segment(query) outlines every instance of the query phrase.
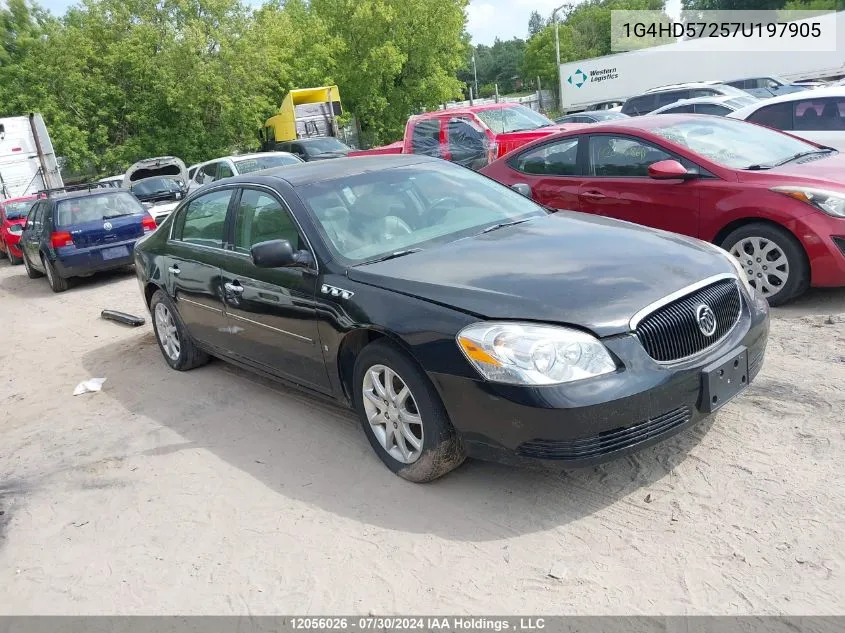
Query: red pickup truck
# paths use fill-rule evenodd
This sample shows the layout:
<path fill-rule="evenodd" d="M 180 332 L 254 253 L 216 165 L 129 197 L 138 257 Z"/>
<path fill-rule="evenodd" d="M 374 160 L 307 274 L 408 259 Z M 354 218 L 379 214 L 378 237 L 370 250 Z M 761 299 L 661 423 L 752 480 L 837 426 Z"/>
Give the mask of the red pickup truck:
<path fill-rule="evenodd" d="M 410 117 L 406 125 L 404 140 L 372 149 L 349 152 L 349 156 L 395 153 L 423 154 L 449 160 L 473 169 L 479 169 L 508 152 L 526 143 L 547 135 L 582 126 L 569 124 L 565 126 L 556 124 L 542 115 L 518 103 L 500 103 L 439 110 Z"/>

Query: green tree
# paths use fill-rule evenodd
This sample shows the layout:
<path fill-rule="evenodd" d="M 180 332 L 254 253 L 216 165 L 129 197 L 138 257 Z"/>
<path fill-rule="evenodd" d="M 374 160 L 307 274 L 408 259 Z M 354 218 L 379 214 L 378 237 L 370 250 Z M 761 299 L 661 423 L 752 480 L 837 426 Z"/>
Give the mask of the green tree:
<path fill-rule="evenodd" d="M 410 114 L 434 107 L 461 94 L 462 85 L 456 73 L 466 63 L 467 53 L 462 37 L 464 31 L 466 0 L 311 0 L 309 7 L 325 24 L 329 32 L 337 37 L 336 70 L 335 75 L 347 108 L 356 114 L 363 130 L 374 143 L 401 137 L 407 118 Z"/>
<path fill-rule="evenodd" d="M 529 39 L 533 37 L 539 33 L 543 28 L 545 23 L 541 14 L 536 11 L 532 11 L 529 19 L 528 28 L 528 35 Z"/>
<path fill-rule="evenodd" d="M 535 86 L 537 76 L 539 78 L 543 89 L 557 90 L 558 84 L 558 70 L 556 64 L 554 26 L 547 26 L 538 34 L 529 40 L 526 46 L 521 72 L 524 81 L 529 85 Z M 564 24 L 558 24 L 561 63 L 577 59 L 574 41 L 575 36 L 571 27 Z"/>

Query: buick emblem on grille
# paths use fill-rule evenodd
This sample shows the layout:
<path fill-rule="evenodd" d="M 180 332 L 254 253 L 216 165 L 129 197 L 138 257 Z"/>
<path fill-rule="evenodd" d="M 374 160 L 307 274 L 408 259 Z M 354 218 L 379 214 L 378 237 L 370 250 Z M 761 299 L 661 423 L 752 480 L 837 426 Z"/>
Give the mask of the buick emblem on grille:
<path fill-rule="evenodd" d="M 103 229 L 107 231 L 110 231 L 113 227 L 111 223 L 109 222 L 105 222 L 103 225 Z"/>
<path fill-rule="evenodd" d="M 700 330 L 705 336 L 710 337 L 715 333 L 717 326 L 717 322 L 715 314 L 709 306 L 705 304 L 700 304 L 696 309 L 695 314 L 697 323 Z"/>

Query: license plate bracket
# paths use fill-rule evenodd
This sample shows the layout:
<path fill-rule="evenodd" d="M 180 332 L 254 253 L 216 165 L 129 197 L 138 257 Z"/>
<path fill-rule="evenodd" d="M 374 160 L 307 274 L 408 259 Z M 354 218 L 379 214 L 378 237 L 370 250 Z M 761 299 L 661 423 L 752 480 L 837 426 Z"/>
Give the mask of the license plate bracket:
<path fill-rule="evenodd" d="M 720 408 L 748 386 L 749 380 L 747 348 L 741 347 L 704 368 L 701 373 L 701 410 L 710 413 L 714 412 Z"/>
<path fill-rule="evenodd" d="M 110 260 L 128 256 L 129 252 L 126 246 L 117 246 L 119 247 L 106 248 L 101 251 L 101 255 L 103 260 Z"/>

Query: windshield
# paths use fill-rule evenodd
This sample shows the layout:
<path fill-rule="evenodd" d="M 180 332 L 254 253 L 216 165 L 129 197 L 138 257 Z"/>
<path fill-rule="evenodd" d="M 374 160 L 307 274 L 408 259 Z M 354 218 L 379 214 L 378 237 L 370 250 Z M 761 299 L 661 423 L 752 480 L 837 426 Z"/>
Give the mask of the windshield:
<path fill-rule="evenodd" d="M 270 155 L 234 161 L 239 174 L 244 174 L 265 169 L 300 163 L 301 161 L 292 155 Z"/>
<path fill-rule="evenodd" d="M 310 139 L 306 142 L 302 142 L 301 145 L 307 154 L 311 156 L 328 153 L 345 153 L 349 152 L 351 148 L 333 137 L 328 137 L 317 139 Z"/>
<path fill-rule="evenodd" d="M 61 227 L 89 222 L 100 221 L 128 215 L 145 213 L 145 210 L 139 201 L 132 195 L 124 191 L 88 196 L 75 197 L 59 201 L 56 207 L 56 224 Z"/>
<path fill-rule="evenodd" d="M 748 96 L 746 97 L 738 97 L 729 99 L 724 102 L 727 105 L 737 109 L 756 103 L 760 100 L 752 96 Z"/>
<path fill-rule="evenodd" d="M 133 184 L 130 188 L 131 192 L 138 196 L 153 196 L 183 191 L 183 187 L 182 181 L 175 178 L 165 177 L 153 177 Z"/>
<path fill-rule="evenodd" d="M 8 203 L 4 204 L 6 220 L 14 220 L 23 218 L 28 215 L 29 211 L 36 201 L 37 200 L 31 200 L 27 201 L 24 201 Z"/>
<path fill-rule="evenodd" d="M 527 107 L 520 105 L 512 106 L 481 111 L 476 114 L 493 133 L 507 133 L 534 129 L 554 125 L 553 121 Z"/>
<path fill-rule="evenodd" d="M 488 227 L 499 223 L 548 215 L 546 211 L 526 197 L 479 174 L 444 161 L 440 164 L 419 164 L 361 174 L 302 186 L 297 191 L 313 214 L 328 244 L 341 260 L 352 265 L 381 257 L 393 252 L 417 248 L 429 248 L 475 234 Z"/>
<path fill-rule="evenodd" d="M 724 118 L 697 118 L 693 120 L 684 120 L 653 129 L 653 132 L 669 141 L 679 144 L 717 163 L 730 168 L 743 169 L 760 165 L 770 166 L 787 161 L 798 153 L 819 150 L 816 146 L 770 129 L 741 121 Z"/>

